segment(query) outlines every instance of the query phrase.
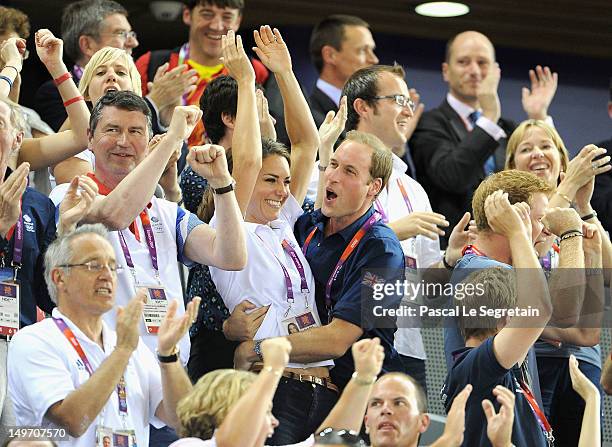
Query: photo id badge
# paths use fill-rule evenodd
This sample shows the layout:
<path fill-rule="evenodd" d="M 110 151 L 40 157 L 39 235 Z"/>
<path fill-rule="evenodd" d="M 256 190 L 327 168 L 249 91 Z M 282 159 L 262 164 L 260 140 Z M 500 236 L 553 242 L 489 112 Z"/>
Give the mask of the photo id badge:
<path fill-rule="evenodd" d="M 294 316 L 284 319 L 281 321 L 283 329 L 285 330 L 287 335 L 303 331 L 317 326 L 317 324 L 313 314 L 311 311 L 307 311 L 307 312 Z"/>
<path fill-rule="evenodd" d="M 161 323 L 165 317 L 168 306 L 168 301 L 165 288 L 157 285 L 155 286 L 145 286 L 147 295 L 147 300 L 144 306 L 143 312 L 143 316 L 148 335 L 149 334 L 157 334 Z"/>
<path fill-rule="evenodd" d="M 19 329 L 20 296 L 19 284 L 15 282 L 0 282 L 0 334 L 7 336 L 13 336 Z"/>
<path fill-rule="evenodd" d="M 96 428 L 96 447 L 113 447 L 113 432 L 111 428 L 98 425 Z"/>
<path fill-rule="evenodd" d="M 132 430 L 118 430 L 113 432 L 113 447 L 137 447 L 135 432 Z"/>

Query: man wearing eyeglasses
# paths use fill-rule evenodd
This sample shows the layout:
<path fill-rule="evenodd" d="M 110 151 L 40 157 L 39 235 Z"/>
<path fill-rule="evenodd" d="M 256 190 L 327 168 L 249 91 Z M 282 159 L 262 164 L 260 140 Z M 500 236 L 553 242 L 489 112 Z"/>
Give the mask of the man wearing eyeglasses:
<path fill-rule="evenodd" d="M 132 299 L 120 308 L 115 327 L 108 327 L 102 317 L 114 307 L 118 280 L 118 264 L 104 226 L 97 224 L 83 226 L 59 238 L 49 246 L 45 259 L 45 274 L 50 293 L 58 307 L 53 312 L 53 316 L 19 332 L 9 347 L 9 391 L 14 404 L 17 424 L 65 430 L 72 446 L 105 446 L 104 437 L 131 439 L 143 446 L 149 446 L 149 422 L 155 423 L 154 417 L 172 426 L 177 426 L 176 404 L 193 386 L 179 360 L 177 346 L 196 316 L 199 297 L 189 304 L 184 314 L 177 315 L 177 300 L 172 302 L 158 332 L 156 358 L 139 337 L 139 327 L 146 299 L 144 290 L 139 290 Z"/>
<path fill-rule="evenodd" d="M 373 204 L 390 228 L 395 232 L 401 243 L 406 262 L 406 280 L 416 283 L 421 280 L 421 270 L 432 267 L 445 268 L 440 253 L 439 236 L 445 235 L 442 228 L 449 227 L 445 217 L 432 211 L 427 194 L 420 184 L 406 174 L 406 164 L 393 152 L 393 171 L 390 179 Z M 411 99 L 408 87 L 404 79 L 405 73 L 401 66 L 376 65 L 356 71 L 346 83 L 342 92 L 347 98 L 348 109 L 346 131 L 354 129 L 376 135 L 390 148 L 404 147 L 407 138 L 406 131 L 414 118 L 415 105 Z M 418 327 L 401 327 L 411 325 L 400 321 L 400 327 L 395 335 L 395 347 L 404 362 L 404 371 L 417 381 L 426 390 L 425 371 L 425 351 Z M 445 254 L 446 264 L 453 265 L 460 256 L 463 242 L 457 229 L 456 243 Z M 413 302 L 418 297 L 405 297 Z"/>
<path fill-rule="evenodd" d="M 96 51 L 106 46 L 123 49 L 130 54 L 139 43 L 134 32 L 127 18 L 128 12 L 123 6 L 112 0 L 83 0 L 66 5 L 62 13 L 61 34 L 66 55 L 75 63 L 71 72 L 77 86 L 82 74 L 83 68 Z M 66 120 L 67 116 L 60 96 L 54 83 L 50 80 L 41 85 L 37 93 L 35 106 L 36 110 L 47 123 L 57 132 Z"/>
<path fill-rule="evenodd" d="M 434 210 L 446 216 L 452 226 L 458 223 L 465 212 L 470 210 L 472 194 L 485 176 L 504 168 L 506 138 L 510 136 L 516 126 L 513 122 L 501 117 L 501 108 L 498 92 L 500 77 L 500 68 L 495 59 L 495 50 L 489 39 L 483 34 L 473 31 L 466 31 L 455 36 L 447 42 L 445 61 L 442 65 L 443 78 L 450 88 L 446 98 L 439 107 L 424 113 L 409 143 L 417 172 L 417 179 L 428 193 Z M 530 119 L 547 120 L 547 111 L 556 91 L 557 74 L 539 66 L 534 70 L 530 70 L 531 89 L 524 88 L 522 92 L 523 108 Z M 448 237 L 442 237 L 441 243 L 443 248 L 448 244 Z"/>

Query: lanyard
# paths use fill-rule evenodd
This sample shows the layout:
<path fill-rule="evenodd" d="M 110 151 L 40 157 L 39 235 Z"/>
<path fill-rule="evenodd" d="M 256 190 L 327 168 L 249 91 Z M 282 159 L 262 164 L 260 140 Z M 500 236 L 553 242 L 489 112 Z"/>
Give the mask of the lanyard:
<path fill-rule="evenodd" d="M 158 281 L 160 277 L 159 273 L 157 253 L 155 240 L 149 217 L 145 209 L 140 214 L 140 216 L 145 235 L 145 240 L 150 257 L 152 265 L 155 271 L 155 275 Z M 118 231 L 120 244 L 127 264 L 131 271 L 136 282 L 135 267 L 124 236 L 122 230 Z"/>
<path fill-rule="evenodd" d="M 376 209 L 380 214 L 382 218 L 383 223 L 388 223 L 389 221 L 388 217 L 384 210 L 384 208 L 382 204 L 378 198 L 375 201 L 375 207 Z"/>
<path fill-rule="evenodd" d="M 302 293 L 308 293 L 309 291 L 304 269 L 303 265 L 300 260 L 296 251 L 286 239 L 282 239 L 284 240 L 280 243 L 285 251 L 290 257 L 299 273 L 301 285 L 300 285 Z"/>
<path fill-rule="evenodd" d="M 20 211 L 19 217 L 17 221 L 9 230 L 6 235 L 6 239 L 9 240 L 14 236 L 15 237 L 13 250 L 12 265 L 18 269 L 21 267 L 22 260 L 23 254 L 24 232 L 24 226 L 22 212 Z M 20 202 L 20 208 L 21 206 L 21 200 Z"/>
<path fill-rule="evenodd" d="M 73 332 L 62 319 L 53 317 L 53 319 L 56 325 L 73 347 L 81 360 L 90 376 L 93 375 L 94 371 L 85 353 Z M 128 413 L 127 400 L 127 391 L 124 376 L 122 375 L 117 386 L 119 412 L 124 424 Z"/>
<path fill-rule="evenodd" d="M 398 178 L 397 181 L 398 186 L 402 195 L 407 208 L 409 213 L 413 213 L 413 209 L 409 198 L 406 190 L 400 178 Z"/>
<path fill-rule="evenodd" d="M 474 255 L 486 257 L 486 255 L 482 252 L 474 245 L 467 245 L 462 251 L 462 256 L 463 256 L 467 254 L 474 254 Z"/>
<path fill-rule="evenodd" d="M 186 64 L 189 58 L 189 53 L 190 51 L 189 44 L 188 42 L 181 46 L 179 53 L 177 65 L 179 66 L 183 64 Z M 187 105 L 188 103 L 189 93 L 185 93 L 182 97 L 182 105 Z"/>
<path fill-rule="evenodd" d="M 274 256 L 282 270 L 285 282 L 287 301 L 289 305 L 289 311 L 294 301 L 294 297 L 292 281 L 288 271 L 284 264 L 268 246 L 260 236 L 256 234 L 256 235 L 260 240 L 265 248 Z M 301 281 L 301 291 L 307 294 L 308 290 L 307 282 L 305 276 L 305 272 L 301 261 L 297 258 L 297 254 L 293 248 L 289 244 L 285 239 L 281 243 L 283 248 L 290 256 L 299 273 Z"/>
<path fill-rule="evenodd" d="M 546 417 L 544 413 L 539 406 L 535 398 L 528 385 L 522 380 L 520 382 L 515 378 L 527 401 L 539 425 L 542 430 L 547 441 L 549 446 L 554 445 L 554 437 L 552 432 L 552 428 Z"/>
<path fill-rule="evenodd" d="M 372 226 L 382 218 L 379 213 L 373 213 L 372 215 L 355 234 L 342 254 L 331 275 L 326 285 L 325 292 L 325 303 L 328 310 L 328 315 L 331 310 L 332 305 L 331 296 L 331 289 L 333 284 L 337 278 L 341 269 L 346 261 L 357 247 L 362 239 Z M 309 243 L 317 229 L 315 226 L 306 240 L 303 250 L 306 251 Z"/>

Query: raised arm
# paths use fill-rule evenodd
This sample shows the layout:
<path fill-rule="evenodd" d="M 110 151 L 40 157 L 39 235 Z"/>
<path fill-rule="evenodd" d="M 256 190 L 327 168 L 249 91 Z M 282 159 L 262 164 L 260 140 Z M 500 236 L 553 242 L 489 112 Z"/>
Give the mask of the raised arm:
<path fill-rule="evenodd" d="M 291 184 L 290 189 L 292 194 L 301 205 L 304 200 L 319 145 L 318 133 L 310 109 L 292 69 L 291 58 L 287 47 L 278 29 L 272 30 L 267 24 L 254 31 L 254 37 L 257 47 L 253 48 L 257 55 L 270 71 L 274 72 L 282 97 L 284 104 L 285 125 L 291 144 Z"/>
<path fill-rule="evenodd" d="M 343 391 L 338 401 L 329 414 L 317 429 L 318 433 L 325 428 L 346 429 L 358 432 L 360 431 L 371 390 L 380 372 L 384 358 L 384 350 L 378 338 L 360 340 L 353 344 L 352 353 L 355 365 L 355 372 Z"/>
<path fill-rule="evenodd" d="M 583 416 L 580 437 L 578 447 L 584 447 L 597 446 L 601 445 L 600 407 L 601 399 L 599 391 L 595 385 L 580 371 L 576 358 L 571 354 L 569 361 L 571 379 L 573 388 L 582 398 L 585 402 L 585 408 Z"/>
<path fill-rule="evenodd" d="M 154 191 L 170 157 L 174 152 L 191 133 L 195 125 L 201 117 L 202 112 L 195 106 L 180 106 L 175 109 L 170 127 L 164 138 L 159 142 L 159 146 L 153 151 L 106 196 L 98 196 L 84 220 L 85 222 L 94 223 L 98 222 L 103 223 L 111 230 L 125 229 L 145 207 L 154 195 Z"/>
<path fill-rule="evenodd" d="M 253 67 L 244 50 L 241 37 L 230 30 L 226 36 L 222 36 L 223 61 L 230 75 L 238 82 L 238 100 L 234 134 L 232 138 L 232 150 L 233 168 L 232 173 L 236 182 L 236 197 L 241 213 L 245 215 L 253 190 L 261 168 L 262 160 L 261 138 L 256 101 L 255 84 L 255 75 Z"/>
<path fill-rule="evenodd" d="M 262 370 L 255 381 L 231 409 L 215 433 L 215 440 L 218 447 L 233 447 L 237 446 L 252 447 L 263 446 L 266 437 L 271 434 L 265 421 L 266 416 L 270 409 L 275 392 L 282 373 L 288 362 L 291 345 L 285 338 L 272 338 L 263 341 L 261 347 L 264 365 Z"/>
<path fill-rule="evenodd" d="M 243 219 L 234 192 L 230 190 L 222 193 L 214 193 L 216 220 L 216 230 L 205 224 L 196 226 L 189 234 L 184 247 L 186 257 L 201 264 L 214 266 L 226 270 L 239 270 L 245 267 L 247 261 L 246 244 L 243 226 Z M 232 182 L 232 178 L 229 173 L 223 146 L 211 145 L 206 145 L 201 147 L 195 146 L 190 149 L 187 160 L 194 171 L 207 180 L 213 191 L 222 188 L 228 187 Z"/>
<path fill-rule="evenodd" d="M 347 116 L 347 100 L 345 95 L 341 99 L 339 108 L 337 114 L 333 111 L 329 111 L 319 129 L 319 137 L 320 141 L 319 150 L 319 178 L 317 186 L 317 194 L 315 204 L 315 209 L 321 208 L 325 192 L 325 187 L 324 174 L 333 153 L 335 144 L 345 127 Z"/>
<path fill-rule="evenodd" d="M 15 38 L 14 37 L 6 40 L 0 49 L 0 65 L 2 65 L 0 72 L 2 79 L 0 79 L 0 98 L 8 98 L 16 102 L 15 94 L 19 88 L 20 80 L 20 73 L 22 69 L 23 59 L 23 55 L 26 49 L 26 43 L 25 39 Z"/>
<path fill-rule="evenodd" d="M 56 82 L 58 89 L 64 103 L 71 125 L 71 130 L 49 135 L 39 138 L 25 139 L 19 153 L 19 162 L 28 161 L 32 170 L 44 168 L 57 163 L 74 155 L 84 150 L 88 144 L 88 135 L 87 135 L 90 113 L 80 93 L 62 59 L 62 50 L 63 44 L 62 40 L 57 38 L 48 29 L 41 29 L 35 35 L 37 53 L 52 77 Z"/>
<path fill-rule="evenodd" d="M 540 335 L 550 317 L 551 310 L 550 299 L 543 272 L 534 251 L 531 240 L 531 228 L 529 214 L 529 206 L 523 203 L 510 206 L 507 193 L 496 191 L 485 200 L 485 212 L 490 226 L 494 232 L 505 236 L 508 240 L 516 275 L 517 307 L 525 309 L 529 306 L 539 311 L 539 316 L 533 317 L 515 316 L 494 338 L 493 347 L 496 358 L 502 367 L 509 369 L 518 362 L 523 360 L 529 349 Z"/>
<path fill-rule="evenodd" d="M 548 115 L 548 108 L 553 99 L 557 89 L 558 77 L 557 73 L 552 73 L 549 67 L 542 67 L 538 65 L 536 68 L 529 71 L 529 75 L 531 84 L 531 89 L 524 87 L 522 90 L 522 106 L 529 119 L 545 120 Z"/>

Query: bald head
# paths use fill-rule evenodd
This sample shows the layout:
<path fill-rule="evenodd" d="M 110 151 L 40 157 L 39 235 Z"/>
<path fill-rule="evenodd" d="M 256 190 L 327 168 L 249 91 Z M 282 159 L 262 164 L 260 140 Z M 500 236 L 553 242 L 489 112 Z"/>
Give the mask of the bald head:
<path fill-rule="evenodd" d="M 487 46 L 490 50 L 492 60 L 495 60 L 495 50 L 492 43 L 486 35 L 476 31 L 466 31 L 460 33 L 449 39 L 446 45 L 445 62 L 448 63 L 451 57 L 453 50 L 456 46 L 460 47 L 466 44 L 466 43 L 471 44 L 475 43 Z"/>

